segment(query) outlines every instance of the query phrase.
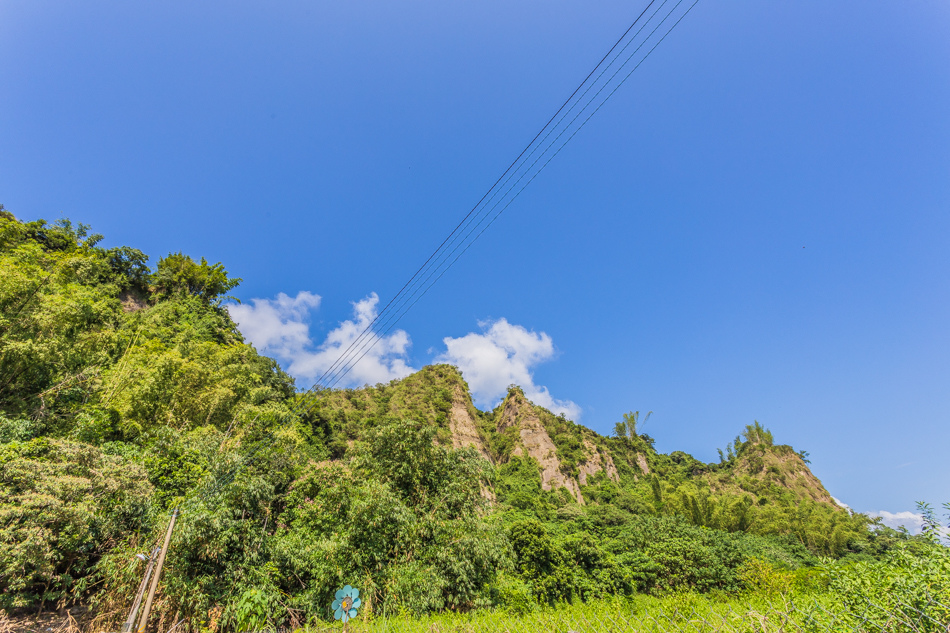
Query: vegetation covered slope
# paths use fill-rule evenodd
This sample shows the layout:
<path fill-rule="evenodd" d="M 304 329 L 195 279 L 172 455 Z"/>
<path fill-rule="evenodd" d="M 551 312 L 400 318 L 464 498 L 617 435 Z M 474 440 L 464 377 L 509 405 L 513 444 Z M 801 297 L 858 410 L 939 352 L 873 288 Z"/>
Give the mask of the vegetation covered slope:
<path fill-rule="evenodd" d="M 516 386 L 493 412 L 476 410 L 459 370 L 442 364 L 385 385 L 302 395 L 276 363 L 245 343 L 221 303 L 238 282 L 220 265 L 172 253 L 150 268 L 146 255 L 132 248 L 99 248 L 99 237 L 66 221 L 23 223 L 0 208 L 0 607 L 11 612 L 87 603 L 105 627 L 122 619 L 143 572 L 133 555 L 153 548 L 175 507 L 182 507 L 155 610 L 161 628 L 185 618 L 188 628 L 229 629 L 252 622 L 291 623 L 326 617 L 332 591 L 347 583 L 362 587 L 367 613 L 461 611 L 496 605 L 521 609 L 544 603 L 676 590 L 737 591 L 755 584 L 749 569 L 808 570 L 823 556 L 874 562 L 910 539 L 837 507 L 793 448 L 774 444 L 770 433 L 755 422 L 713 464 L 702 463 L 682 452 L 658 454 L 650 437 L 637 432 L 635 415 L 627 415 L 608 438 L 530 403 Z"/>

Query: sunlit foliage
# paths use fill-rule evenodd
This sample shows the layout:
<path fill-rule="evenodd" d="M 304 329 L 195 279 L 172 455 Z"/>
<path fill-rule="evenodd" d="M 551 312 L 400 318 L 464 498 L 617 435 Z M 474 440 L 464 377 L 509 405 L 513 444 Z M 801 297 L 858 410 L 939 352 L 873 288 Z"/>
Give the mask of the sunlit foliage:
<path fill-rule="evenodd" d="M 922 578 L 928 592 L 947 592 L 950 574 L 938 516 L 924 504 L 929 534 L 915 538 L 839 508 L 806 466 L 806 453 L 775 443 L 772 433 L 756 420 L 722 451 L 720 463 L 708 465 L 683 452 L 659 453 L 643 430 L 648 414 L 628 413 L 608 438 L 536 406 L 531 411 L 550 438 L 561 475 L 578 480 L 593 451 L 615 471 L 588 473 L 577 497 L 565 488 L 542 485 L 541 465 L 520 449 L 521 436 L 515 424 L 499 430 L 500 411 L 477 411 L 458 369 L 439 364 L 401 380 L 370 387 L 302 394 L 280 367 L 245 342 L 222 304 L 241 280 L 229 277 L 223 265 L 173 252 L 150 269 L 147 256 L 131 247 L 101 248 L 102 237 L 68 221 L 22 223 L 0 206 L 0 608 L 10 612 L 85 603 L 117 627 L 144 571 L 133 555 L 151 550 L 161 538 L 173 508 L 181 508 L 154 613 L 162 631 L 184 618 L 183 631 L 253 630 L 325 620 L 332 592 L 347 583 L 361 587 L 365 617 L 498 607 L 520 614 L 559 603 L 675 592 L 782 595 L 798 591 L 889 594 L 917 600 Z M 452 415 L 467 415 L 483 449 L 455 449 Z"/>

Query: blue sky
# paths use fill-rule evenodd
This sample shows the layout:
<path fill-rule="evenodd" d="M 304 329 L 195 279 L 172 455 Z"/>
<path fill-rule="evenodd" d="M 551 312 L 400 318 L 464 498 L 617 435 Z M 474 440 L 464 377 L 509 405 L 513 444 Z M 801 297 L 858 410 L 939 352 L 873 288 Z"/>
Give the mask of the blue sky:
<path fill-rule="evenodd" d="M 950 501 L 946 456 L 950 440 L 950 212 L 950 6 L 943 2 L 701 2 L 487 233 L 402 321 L 352 378 L 369 380 L 404 373 L 439 359 L 459 363 L 485 407 L 513 380 L 529 383 L 535 398 L 606 434 L 626 410 L 655 411 L 647 429 L 661 450 L 685 450 L 706 461 L 756 418 L 779 440 L 810 452 L 814 470 L 834 495 L 859 511 L 908 512 L 915 500 Z M 540 128 L 646 3 L 484 0 L 478 3 L 349 1 L 88 3 L 0 0 L 0 202 L 23 219 L 69 217 L 106 235 L 105 245 L 129 244 L 157 257 L 176 250 L 222 262 L 245 281 L 239 289 L 241 329 L 306 383 L 380 302 L 388 301 Z"/>

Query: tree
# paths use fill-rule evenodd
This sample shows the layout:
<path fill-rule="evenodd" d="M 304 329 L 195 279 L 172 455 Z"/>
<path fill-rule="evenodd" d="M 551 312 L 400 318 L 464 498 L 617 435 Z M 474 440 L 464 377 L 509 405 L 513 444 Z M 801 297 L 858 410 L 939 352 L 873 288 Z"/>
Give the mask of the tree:
<path fill-rule="evenodd" d="M 773 446 L 773 436 L 771 432 L 765 428 L 756 420 L 752 425 L 747 425 L 742 435 L 745 439 L 746 443 L 751 444 L 762 444 L 766 446 Z"/>
<path fill-rule="evenodd" d="M 334 589 L 342 583 L 358 584 L 375 608 L 421 612 L 446 608 L 469 609 L 500 569 L 507 567 L 508 549 L 504 534 L 484 519 L 485 502 L 479 487 L 490 474 L 490 465 L 472 449 L 453 450 L 434 443 L 435 427 L 407 420 L 385 419 L 354 447 L 350 461 L 318 464 L 294 483 L 286 499 L 286 511 L 279 517 L 274 554 L 284 576 L 294 579 L 283 590 L 295 594 L 292 604 L 306 612 L 317 613 L 315 605 L 327 603 Z"/>
<path fill-rule="evenodd" d="M 153 277 L 154 292 L 158 298 L 168 298 L 176 296 L 197 296 L 207 303 L 219 304 L 221 300 L 228 298 L 223 295 L 239 285 L 243 279 L 229 277 L 222 263 L 209 264 L 203 256 L 199 264 L 190 257 L 179 252 L 161 259 L 158 263 L 157 270 Z"/>
<path fill-rule="evenodd" d="M 125 246 L 111 248 L 105 251 L 105 255 L 114 274 L 117 284 L 121 288 L 135 287 L 141 290 L 147 290 L 150 271 L 147 264 L 148 256 L 137 249 Z"/>
<path fill-rule="evenodd" d="M 102 554 L 135 532 L 149 526 L 152 490 L 141 467 L 122 458 L 105 454 L 98 449 L 81 443 L 43 438 L 0 445 L 0 608 L 9 609 L 35 606 L 47 602 L 64 601 L 75 589 L 75 583 L 87 574 Z"/>
<path fill-rule="evenodd" d="M 644 417 L 641 423 L 639 420 L 639 411 L 634 411 L 623 414 L 623 421 L 615 424 L 615 432 L 616 436 L 627 441 L 631 441 L 638 435 L 638 423 L 644 426 L 649 419 L 653 412 L 649 411 Z"/>

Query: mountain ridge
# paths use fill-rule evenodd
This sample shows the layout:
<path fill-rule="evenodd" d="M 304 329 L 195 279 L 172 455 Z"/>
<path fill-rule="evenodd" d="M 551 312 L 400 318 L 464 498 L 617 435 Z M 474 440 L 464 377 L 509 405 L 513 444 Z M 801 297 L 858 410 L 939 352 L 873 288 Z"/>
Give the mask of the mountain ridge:
<path fill-rule="evenodd" d="M 369 424 L 380 416 L 405 416 L 432 424 L 437 430 L 436 440 L 456 449 L 470 447 L 496 467 L 522 457 L 534 460 L 539 467 L 541 488 L 549 492 L 565 489 L 577 503 L 586 504 L 582 489 L 601 472 L 608 480 L 620 484 L 621 476 L 616 464 L 619 459 L 625 466 L 626 477 L 636 483 L 654 473 L 649 463 L 662 459 L 647 437 L 640 435 L 622 438 L 604 436 L 529 401 L 520 387 L 512 385 L 500 404 L 490 411 L 480 411 L 475 407 L 466 382 L 456 366 L 435 363 L 387 384 L 343 390 L 314 398 L 317 410 L 337 408 Z M 797 452 L 789 445 L 772 445 L 770 433 L 767 440 L 745 442 L 741 454 L 722 464 L 707 464 L 677 450 L 664 458 L 691 464 L 690 481 L 707 485 L 712 493 L 750 494 L 757 498 L 774 489 L 785 489 L 797 499 L 808 499 L 837 511 L 847 512 L 839 506 Z M 437 394 L 431 399 L 420 398 L 419 391 Z M 374 402 L 377 409 L 359 417 Z"/>

